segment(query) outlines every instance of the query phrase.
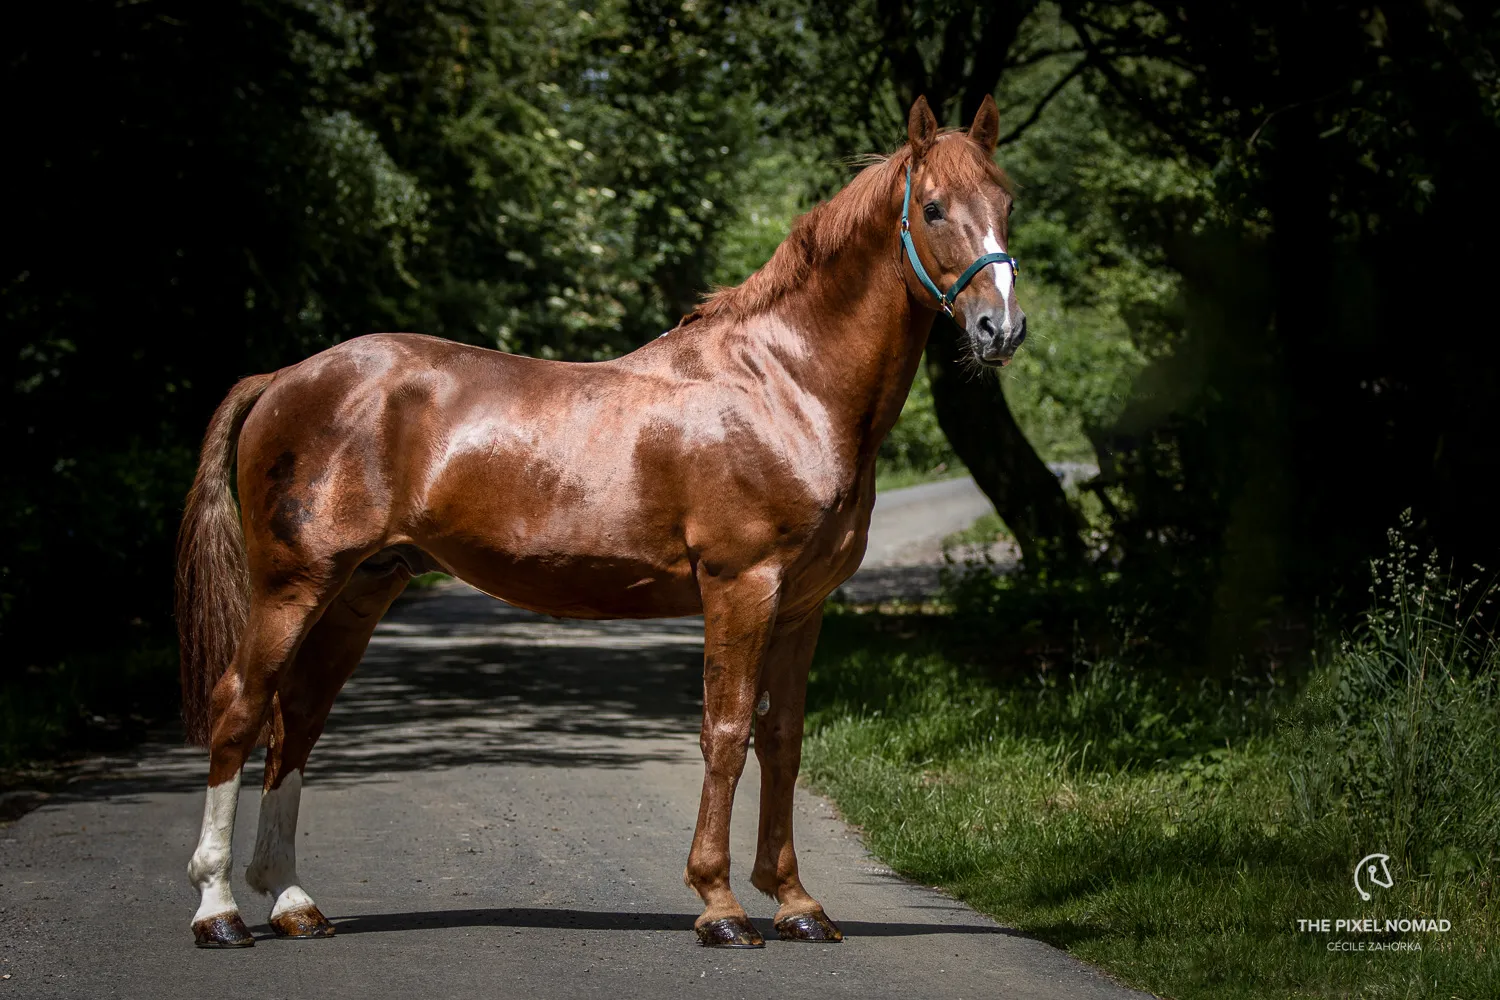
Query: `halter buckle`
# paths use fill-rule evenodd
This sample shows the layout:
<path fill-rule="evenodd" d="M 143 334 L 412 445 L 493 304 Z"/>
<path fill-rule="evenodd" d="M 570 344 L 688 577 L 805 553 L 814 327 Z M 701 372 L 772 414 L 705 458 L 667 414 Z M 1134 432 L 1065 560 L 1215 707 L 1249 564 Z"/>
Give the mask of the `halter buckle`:
<path fill-rule="evenodd" d="M 954 317 L 953 305 L 945 298 L 942 299 L 940 299 L 940 304 L 943 312 L 950 318 Z"/>

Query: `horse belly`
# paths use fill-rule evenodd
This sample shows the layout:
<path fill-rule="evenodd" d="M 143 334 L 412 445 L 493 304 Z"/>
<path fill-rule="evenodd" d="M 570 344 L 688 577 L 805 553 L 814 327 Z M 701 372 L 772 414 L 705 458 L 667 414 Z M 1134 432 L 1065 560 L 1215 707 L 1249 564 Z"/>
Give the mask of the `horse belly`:
<path fill-rule="evenodd" d="M 431 555 L 477 589 L 512 604 L 559 617 L 596 618 L 672 617 L 700 613 L 699 594 L 686 548 L 667 521 L 639 508 L 598 504 L 564 492 L 529 490 L 524 476 L 517 476 L 480 499 L 471 494 L 465 503 L 446 504 L 428 512 L 429 529 L 418 542 Z"/>
<path fill-rule="evenodd" d="M 621 556 L 564 553 L 521 554 L 503 549 L 435 546 L 432 554 L 468 584 L 509 604 L 558 617 L 594 619 L 676 617 L 701 613 L 700 595 L 690 568 L 670 569 Z"/>

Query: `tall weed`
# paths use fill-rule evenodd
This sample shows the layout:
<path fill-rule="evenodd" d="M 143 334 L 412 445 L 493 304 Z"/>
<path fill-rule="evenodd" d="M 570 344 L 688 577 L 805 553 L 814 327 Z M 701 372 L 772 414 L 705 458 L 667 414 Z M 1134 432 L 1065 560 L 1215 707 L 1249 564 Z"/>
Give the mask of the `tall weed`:
<path fill-rule="evenodd" d="M 1371 608 L 1360 627 L 1313 677 L 1296 708 L 1286 719 L 1282 742 L 1289 757 L 1294 806 L 1305 821 L 1330 817 L 1344 824 L 1358 842 L 1377 845 L 1403 861 L 1410 871 L 1452 879 L 1493 874 L 1500 845 L 1500 646 L 1492 629 L 1497 587 L 1461 582 L 1407 538 L 1410 520 L 1391 534 L 1391 554 L 1374 564 Z"/>

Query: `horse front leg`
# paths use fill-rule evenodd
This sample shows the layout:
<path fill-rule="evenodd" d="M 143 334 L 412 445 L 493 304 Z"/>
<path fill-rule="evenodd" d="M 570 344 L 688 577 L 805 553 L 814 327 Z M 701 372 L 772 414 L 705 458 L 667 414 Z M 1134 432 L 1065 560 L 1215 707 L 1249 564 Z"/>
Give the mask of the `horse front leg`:
<path fill-rule="evenodd" d="M 822 622 L 822 606 L 801 621 L 779 624 L 766 658 L 755 720 L 755 748 L 761 769 L 761 792 L 757 855 L 751 879 L 754 886 L 780 903 L 773 923 L 780 939 L 825 942 L 842 941 L 842 931 L 826 916 L 821 905 L 805 890 L 800 879 L 793 837 L 793 810 L 795 786 L 800 766 L 808 672 Z"/>
<path fill-rule="evenodd" d="M 762 947 L 765 943 L 730 889 L 729 833 L 734 794 L 745 764 L 756 695 L 755 689 L 775 619 L 780 581 L 778 572 L 767 569 L 742 573 L 732 579 L 704 578 L 702 589 L 705 623 L 704 708 L 700 740 L 705 769 L 697 826 L 684 877 L 706 906 L 694 925 L 700 941 L 707 946 Z"/>

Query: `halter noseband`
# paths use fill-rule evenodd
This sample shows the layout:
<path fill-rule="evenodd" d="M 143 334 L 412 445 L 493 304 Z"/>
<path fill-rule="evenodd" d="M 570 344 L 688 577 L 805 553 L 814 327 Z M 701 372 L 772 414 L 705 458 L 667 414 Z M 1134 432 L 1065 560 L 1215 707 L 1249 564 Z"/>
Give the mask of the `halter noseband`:
<path fill-rule="evenodd" d="M 1002 251 L 981 256 L 969 266 L 946 292 L 941 291 L 928 274 L 920 260 L 910 233 L 909 215 L 912 169 L 909 164 L 906 171 L 904 196 L 900 222 L 901 240 L 907 256 L 920 283 L 936 297 L 939 306 L 949 317 L 953 317 L 953 303 L 957 296 L 983 268 L 991 264 L 1004 262 L 1011 266 L 1013 279 L 1020 274 L 1016 258 Z"/>

